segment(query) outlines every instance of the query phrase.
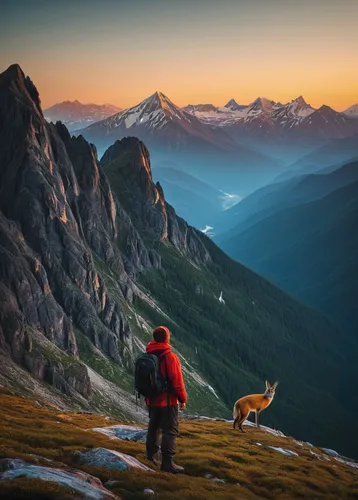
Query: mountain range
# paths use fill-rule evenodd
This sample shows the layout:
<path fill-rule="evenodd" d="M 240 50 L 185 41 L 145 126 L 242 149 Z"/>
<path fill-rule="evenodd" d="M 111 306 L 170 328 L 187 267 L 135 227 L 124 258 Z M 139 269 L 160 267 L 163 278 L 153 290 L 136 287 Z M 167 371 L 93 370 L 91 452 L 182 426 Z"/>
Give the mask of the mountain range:
<path fill-rule="evenodd" d="M 175 163 L 179 169 L 199 178 L 209 184 L 226 192 L 241 194 L 251 191 L 259 184 L 273 177 L 282 171 L 280 164 L 266 155 L 239 144 L 224 130 L 218 127 L 214 128 L 176 105 L 160 92 L 156 92 L 151 96 L 132 108 L 128 109 L 77 132 L 96 145 L 100 155 L 114 141 L 129 135 L 135 136 L 142 140 L 150 147 L 153 166 L 155 168 L 158 163 Z"/>
<path fill-rule="evenodd" d="M 306 103 L 303 97 L 299 97 L 285 104 L 264 98 L 258 98 L 248 105 L 239 105 L 233 98 L 223 107 L 215 107 L 211 108 L 198 106 L 185 108 L 204 123 L 223 129 L 238 142 L 289 164 L 330 140 L 356 136 L 358 132 L 358 124 L 355 105 L 342 113 L 334 110 L 328 106 L 324 105 L 317 109 Z"/>
<path fill-rule="evenodd" d="M 242 197 L 271 181 L 276 177 L 288 175 L 305 156 L 314 155 L 319 148 L 332 148 L 338 161 L 350 159 L 338 141 L 348 141 L 358 136 L 358 123 L 353 106 L 344 112 L 340 113 L 325 105 L 316 110 L 301 97 L 284 104 L 260 97 L 248 105 L 237 103 L 233 98 L 223 107 L 206 104 L 190 105 L 180 108 L 161 92 L 156 92 L 135 106 L 122 111 L 116 112 L 111 108 L 99 111 L 92 111 L 77 102 L 59 104 L 45 111 L 45 117 L 54 121 L 61 120 L 73 130 L 77 128 L 76 135 L 82 135 L 97 146 L 100 156 L 113 141 L 131 135 L 137 136 L 150 147 L 153 166 L 175 163 L 177 170 L 181 170 L 220 190 Z M 92 123 L 76 122 L 74 127 L 75 111 L 77 104 Z"/>
<path fill-rule="evenodd" d="M 226 128 L 235 125 L 246 131 L 255 131 L 261 136 L 281 133 L 295 135 L 316 135 L 323 138 L 340 138 L 357 134 L 357 122 L 355 118 L 357 111 L 357 104 L 343 112 L 337 112 L 328 106 L 324 105 L 317 109 L 306 103 L 303 97 L 299 97 L 285 104 L 260 97 L 248 105 L 240 105 L 232 98 L 224 107 L 216 107 L 210 104 L 200 105 L 190 105 L 182 108 L 206 123 Z"/>
<path fill-rule="evenodd" d="M 76 100 L 74 101 L 65 101 L 54 105 L 44 110 L 44 115 L 47 120 L 55 123 L 59 120 L 66 125 L 68 130 L 73 131 L 79 129 L 106 118 L 120 111 L 121 109 L 111 104 L 107 104 L 99 105 L 91 103 L 92 104 L 84 104 Z"/>
<path fill-rule="evenodd" d="M 153 182 L 149 150 L 138 138 L 129 137 L 113 142 L 98 162 L 96 149 L 81 136 L 72 138 L 64 124 L 45 122 L 36 87 L 16 64 L 0 75 L 0 382 L 19 392 L 64 408 L 90 409 L 132 420 L 144 419 L 144 411 L 136 411 L 132 389 L 133 363 L 136 355 L 143 350 L 155 325 L 165 323 L 171 328 L 173 344 L 181 359 L 189 395 L 188 412 L 219 416 L 230 416 L 232 403 L 240 395 L 259 390 L 265 378 L 280 380 L 280 393 L 267 416 L 267 423 L 323 445 L 328 444 L 354 456 L 358 444 L 355 436 L 340 430 L 357 424 L 357 409 L 348 391 L 355 392 L 356 359 L 351 360 L 351 337 L 331 324 L 325 316 L 302 304 L 222 252 L 211 239 L 185 222 L 166 201 L 162 185 Z M 226 303 L 217 300 L 221 293 Z M 198 124 L 198 136 L 203 139 Z"/>
<path fill-rule="evenodd" d="M 358 118 L 358 103 L 350 107 L 346 110 L 343 112 L 348 116 Z"/>
<path fill-rule="evenodd" d="M 274 181 L 278 181 L 287 179 L 304 174 L 316 173 L 324 168 L 330 169 L 358 158 L 358 135 L 341 139 L 332 139 L 328 141 L 323 145 L 309 153 L 290 165 L 290 168 L 280 174 Z"/>

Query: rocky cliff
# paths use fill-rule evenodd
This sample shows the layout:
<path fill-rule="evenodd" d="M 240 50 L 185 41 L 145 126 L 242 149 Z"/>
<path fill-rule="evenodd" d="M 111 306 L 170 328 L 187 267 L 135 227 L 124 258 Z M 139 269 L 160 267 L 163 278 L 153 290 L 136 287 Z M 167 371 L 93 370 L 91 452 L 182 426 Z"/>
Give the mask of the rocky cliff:
<path fill-rule="evenodd" d="M 0 348 L 38 379 L 48 382 L 64 393 L 72 395 L 76 392 L 88 399 L 91 394 L 91 383 L 78 346 L 78 336 L 85 335 L 93 352 L 130 371 L 133 361 L 133 336 L 125 309 L 137 293 L 142 296 L 134 281 L 142 269 L 162 267 L 160 257 L 155 248 L 155 242 L 169 241 L 185 252 L 191 248 L 197 250 L 197 257 L 208 256 L 203 245 L 165 202 L 162 188 L 153 184 L 148 150 L 135 138 L 116 142 L 105 154 L 102 163 L 115 171 L 115 185 L 121 185 L 116 199 L 97 158 L 96 149 L 81 137 L 72 137 L 62 123 L 48 124 L 43 117 L 39 96 L 35 86 L 18 65 L 12 65 L 0 77 Z M 103 273 L 112 275 L 110 291 Z"/>
<path fill-rule="evenodd" d="M 1 345 L 8 350 L 17 362 L 29 357 L 31 342 L 30 327 L 40 332 L 59 348 L 74 359 L 79 358 L 74 329 L 79 328 L 95 346 L 117 363 L 126 365 L 132 357 L 132 340 L 129 326 L 119 301 L 113 300 L 94 264 L 95 256 L 104 261 L 118 276 L 118 292 L 123 293 L 131 284 L 125 272 L 122 258 L 116 243 L 118 229 L 116 207 L 109 184 L 99 165 L 95 149 L 82 138 L 71 138 L 63 124 L 49 125 L 43 118 L 38 94 L 35 87 L 15 64 L 0 76 L 0 129 L 1 139 L 0 162 L 0 238 L 1 265 L 0 270 L 1 292 Z M 48 380 L 41 362 L 34 363 L 24 360 L 25 366 L 35 375 Z M 88 378 L 85 374 L 82 382 L 72 380 L 72 385 L 84 395 L 90 392 Z"/>

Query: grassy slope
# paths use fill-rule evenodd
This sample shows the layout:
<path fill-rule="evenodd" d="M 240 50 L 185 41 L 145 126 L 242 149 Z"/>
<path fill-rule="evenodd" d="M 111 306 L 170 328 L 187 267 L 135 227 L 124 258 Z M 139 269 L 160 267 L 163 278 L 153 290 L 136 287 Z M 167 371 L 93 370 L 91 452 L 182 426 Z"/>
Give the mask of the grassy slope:
<path fill-rule="evenodd" d="M 329 457 L 320 460 L 310 452 L 322 454 L 322 451 L 304 443 L 300 445 L 291 438 L 273 436 L 265 431 L 249 428 L 245 435 L 233 430 L 230 424 L 225 422 L 181 421 L 178 443 L 178 460 L 187 470 L 187 475 L 178 477 L 157 473 L 107 471 L 102 468 L 92 468 L 78 464 L 72 452 L 76 450 L 84 451 L 96 447 L 105 447 L 133 455 L 140 461 L 144 460 L 144 444 L 113 440 L 105 436 L 88 430 L 94 427 L 107 426 L 118 422 L 106 420 L 103 416 L 62 412 L 48 405 L 41 406 L 29 400 L 14 396 L 5 390 L 0 390 L 0 457 L 18 457 L 30 462 L 51 466 L 45 458 L 85 471 L 98 477 L 104 482 L 110 479 L 118 481 L 107 487 L 125 500 L 145 498 L 143 488 L 153 488 L 157 499 L 203 500 L 210 498 L 233 500 L 238 498 L 253 499 L 275 499 L 300 498 L 336 500 L 336 498 L 351 500 L 358 498 L 358 471 Z M 0 499 L 64 499 L 77 496 L 51 483 L 21 478 L 14 481 L 2 481 L 0 485 Z M 268 448 L 268 446 L 279 446 L 296 452 L 300 456 L 288 457 Z M 225 484 L 219 484 L 203 477 L 207 474 L 225 480 Z"/>
<path fill-rule="evenodd" d="M 134 337 L 134 353 L 136 357 L 143 351 L 142 346 L 144 347 L 152 338 L 152 331 L 156 325 L 154 321 L 148 321 L 141 316 L 143 307 L 145 310 L 145 302 L 141 308 L 137 305 L 134 309 L 126 302 L 122 298 L 117 289 L 118 285 L 115 277 L 112 272 L 103 262 L 96 258 L 96 266 L 100 271 L 102 276 L 111 295 L 121 302 L 131 327 Z M 126 370 L 112 362 L 95 349 L 85 336 L 76 330 L 76 338 L 79 346 L 80 356 L 81 360 L 90 366 L 102 376 L 129 392 L 133 392 L 133 385 L 134 381 L 132 373 Z M 181 357 L 188 394 L 191 401 L 189 404 L 189 411 L 194 414 L 204 414 L 210 416 L 220 416 L 228 412 L 228 408 L 212 392 L 207 390 L 207 385 L 197 377 L 192 367 L 187 363 L 185 358 Z M 185 354 L 185 347 L 184 350 L 180 350 L 179 355 Z"/>
<path fill-rule="evenodd" d="M 355 454 L 358 446 L 358 435 L 352 439 L 339 429 L 347 425 L 356 426 L 357 417 L 342 404 L 342 379 L 348 379 L 345 371 L 346 359 L 341 352 L 341 337 L 339 332 L 321 315 L 295 301 L 262 278 L 230 259 L 214 245 L 211 239 L 201 236 L 215 263 L 208 267 L 195 265 L 189 261 L 191 253 L 181 254 L 170 243 L 160 244 L 147 227 L 133 214 L 132 221 L 149 248 L 154 248 L 161 254 L 163 266 L 160 271 L 153 270 L 142 273 L 139 282 L 145 292 L 150 295 L 163 312 L 163 315 L 147 301 L 137 300 L 134 305 L 137 312 L 151 325 L 167 323 L 173 333 L 173 344 L 191 365 L 208 380 L 230 410 L 225 415 L 229 417 L 234 400 L 246 394 L 263 390 L 265 377 L 270 380 L 279 379 L 278 402 L 267 415 L 268 423 L 307 439 L 334 447 L 348 454 Z M 120 157 L 105 166 L 105 172 L 122 207 L 132 216 L 131 180 L 118 170 L 133 161 L 136 149 L 124 151 Z M 217 298 L 222 290 L 226 303 L 224 307 Z M 195 405 L 200 407 L 201 402 L 194 399 Z M 188 228 L 188 237 L 195 230 Z M 204 404 L 201 413 L 206 414 Z"/>
<path fill-rule="evenodd" d="M 143 288 L 150 291 L 159 305 L 172 319 L 172 324 L 144 302 L 137 302 L 136 307 L 155 324 L 166 322 L 173 332 L 172 343 L 185 355 L 187 360 L 205 376 L 230 408 L 236 399 L 248 393 L 263 391 L 265 378 L 280 381 L 275 403 L 263 417 L 265 422 L 282 430 L 327 446 L 337 447 L 340 451 L 354 455 L 358 438 L 346 435 L 341 429 L 349 422 L 354 428 L 356 421 L 353 415 L 340 404 L 341 389 L 340 378 L 344 373 L 345 358 L 340 354 L 339 335 L 326 320 L 314 311 L 301 305 L 267 282 L 243 267 L 230 260 L 208 240 L 215 262 L 211 268 L 197 268 L 170 246 L 162 245 L 161 250 L 164 265 L 162 271 L 148 271 L 140 277 Z M 222 289 L 226 305 L 221 305 L 216 298 Z M 202 285 L 203 293 L 197 294 L 194 287 Z"/>

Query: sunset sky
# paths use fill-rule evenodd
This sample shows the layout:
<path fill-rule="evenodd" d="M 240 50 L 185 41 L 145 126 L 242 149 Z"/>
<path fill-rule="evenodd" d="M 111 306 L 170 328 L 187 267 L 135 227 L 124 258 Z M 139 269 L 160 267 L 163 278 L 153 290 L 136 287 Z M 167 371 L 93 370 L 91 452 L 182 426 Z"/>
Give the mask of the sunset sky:
<path fill-rule="evenodd" d="M 128 1 L 118 0 L 84 1 L 80 0 L 0 0 L 0 72 L 16 61 L 37 85 L 44 108 L 60 101 L 77 99 L 83 102 L 110 103 L 123 107 L 132 106 L 159 89 L 178 105 L 209 102 L 221 106 L 232 97 L 242 104 L 261 96 L 285 102 L 302 94 L 309 103 L 316 107 L 324 103 L 341 111 L 358 101 L 358 0 L 132 0 Z"/>

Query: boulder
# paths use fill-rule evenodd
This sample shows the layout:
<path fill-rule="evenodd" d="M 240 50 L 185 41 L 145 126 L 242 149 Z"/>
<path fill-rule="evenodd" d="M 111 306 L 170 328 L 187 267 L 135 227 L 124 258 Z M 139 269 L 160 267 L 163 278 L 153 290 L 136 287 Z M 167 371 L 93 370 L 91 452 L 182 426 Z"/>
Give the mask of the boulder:
<path fill-rule="evenodd" d="M 106 435 L 106 436 L 123 440 L 145 443 L 147 434 L 147 429 L 138 426 L 120 425 L 112 425 L 114 426 L 94 428 L 92 430 Z"/>
<path fill-rule="evenodd" d="M 68 487 L 73 489 L 78 492 L 83 494 L 84 498 L 90 500 L 119 500 L 119 497 L 115 495 L 103 487 L 102 483 L 99 479 L 84 472 L 75 470 L 71 471 L 57 468 L 46 467 L 30 464 L 18 459 L 13 460 L 8 460 L 6 464 L 6 468 L 5 472 L 0 473 L 0 490 L 1 488 L 1 480 L 10 480 L 22 477 L 31 478 L 36 478 L 45 481 L 55 482 L 63 487 Z M 5 461 L 1 464 L 5 467 Z"/>
<path fill-rule="evenodd" d="M 124 471 L 130 469 L 140 469 L 144 471 L 149 471 L 154 472 L 153 470 L 143 464 L 133 457 L 131 456 L 117 451 L 104 448 L 97 448 L 81 453 L 80 462 L 95 467 L 103 467 L 107 469 Z"/>

